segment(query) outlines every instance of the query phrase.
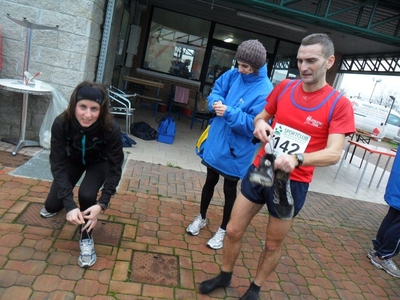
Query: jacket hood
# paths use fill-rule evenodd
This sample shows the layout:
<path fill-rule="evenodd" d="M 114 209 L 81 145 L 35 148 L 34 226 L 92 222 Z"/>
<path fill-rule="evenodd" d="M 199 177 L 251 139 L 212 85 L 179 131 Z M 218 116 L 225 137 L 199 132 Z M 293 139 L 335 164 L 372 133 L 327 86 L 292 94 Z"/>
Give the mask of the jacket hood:
<path fill-rule="evenodd" d="M 251 74 L 241 74 L 239 73 L 242 78 L 243 82 L 248 83 L 260 81 L 265 80 L 266 77 L 267 79 L 267 71 L 266 64 L 264 64 L 264 66 L 259 69 L 258 74 L 253 73 Z"/>

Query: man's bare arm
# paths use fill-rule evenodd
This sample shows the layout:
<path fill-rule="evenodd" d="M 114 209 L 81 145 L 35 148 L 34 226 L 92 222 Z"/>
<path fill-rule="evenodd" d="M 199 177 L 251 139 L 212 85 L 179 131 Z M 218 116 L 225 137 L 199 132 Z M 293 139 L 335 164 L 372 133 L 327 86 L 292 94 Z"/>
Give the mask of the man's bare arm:
<path fill-rule="evenodd" d="M 303 153 L 304 159 L 303 165 L 308 166 L 315 166 L 319 167 L 332 165 L 337 163 L 340 159 L 342 152 L 345 136 L 344 134 L 330 134 L 328 138 L 327 145 L 325 149 L 310 153 Z"/>

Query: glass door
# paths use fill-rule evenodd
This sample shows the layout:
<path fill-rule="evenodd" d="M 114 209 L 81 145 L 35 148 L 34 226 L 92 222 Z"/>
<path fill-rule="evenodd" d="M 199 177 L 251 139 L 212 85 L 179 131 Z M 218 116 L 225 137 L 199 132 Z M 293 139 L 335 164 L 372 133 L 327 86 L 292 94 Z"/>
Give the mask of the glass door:
<path fill-rule="evenodd" d="M 227 44 L 226 46 L 222 45 L 213 45 L 212 48 L 211 53 L 209 57 L 208 62 L 204 62 L 207 64 L 207 68 L 206 75 L 203 82 L 203 87 L 202 91 L 204 96 L 208 96 L 211 92 L 213 86 L 216 80 L 225 72 L 235 67 L 236 63 L 235 57 L 237 45 Z"/>

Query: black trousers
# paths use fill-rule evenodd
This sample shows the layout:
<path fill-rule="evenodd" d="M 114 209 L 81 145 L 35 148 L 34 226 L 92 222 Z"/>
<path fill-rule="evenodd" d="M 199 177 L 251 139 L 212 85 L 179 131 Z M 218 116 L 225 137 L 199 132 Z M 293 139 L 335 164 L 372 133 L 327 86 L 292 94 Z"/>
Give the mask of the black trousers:
<path fill-rule="evenodd" d="M 382 221 L 379 229 L 377 233 L 376 238 L 372 240 L 374 248 L 381 257 L 388 258 L 392 258 L 398 255 L 400 248 L 400 211 L 390 206 L 387 214 Z"/>
<path fill-rule="evenodd" d="M 206 214 L 209 206 L 211 202 L 214 192 L 215 187 L 219 180 L 220 175 L 217 172 L 210 168 L 207 168 L 207 174 L 206 181 L 203 187 L 202 191 L 200 209 L 200 213 L 203 219 L 206 218 Z M 223 189 L 225 197 L 225 201 L 224 205 L 222 222 L 220 227 L 225 230 L 230 218 L 230 217 L 237 194 L 237 188 L 238 180 L 231 180 L 224 177 L 224 182 Z"/>
<path fill-rule="evenodd" d="M 80 185 L 78 195 L 79 206 L 81 211 L 85 210 L 96 203 L 98 193 L 105 181 L 108 173 L 109 167 L 108 162 L 104 161 L 86 166 L 87 165 L 75 165 L 67 162 L 67 175 L 72 186 L 76 185 L 84 173 L 84 176 Z M 58 199 L 58 186 L 57 182 L 53 182 L 49 193 L 45 202 L 45 207 L 48 212 L 60 212 L 64 207 L 62 199 Z"/>

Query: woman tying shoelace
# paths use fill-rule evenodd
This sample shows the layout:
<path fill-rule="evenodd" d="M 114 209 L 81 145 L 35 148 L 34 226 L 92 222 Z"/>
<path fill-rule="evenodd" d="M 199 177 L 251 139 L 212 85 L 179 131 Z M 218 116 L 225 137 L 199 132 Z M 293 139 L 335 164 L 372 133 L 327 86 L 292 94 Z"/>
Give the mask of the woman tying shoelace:
<path fill-rule="evenodd" d="M 114 121 L 109 110 L 110 105 L 106 88 L 102 84 L 86 81 L 79 84 L 72 93 L 68 108 L 56 118 L 52 126 L 51 135 L 50 158 L 51 171 L 54 179 L 43 208 L 40 212 L 41 217 L 48 218 L 52 217 L 65 208 L 66 212 L 66 220 L 80 228 L 80 252 L 78 263 L 80 267 L 90 267 L 96 262 L 97 258 L 94 248 L 92 232 L 96 225 L 99 214 L 107 208 L 111 198 L 114 194 L 121 178 L 122 166 L 124 158 L 120 128 L 118 124 Z M 80 185 L 78 196 L 79 207 L 74 201 L 73 189 L 81 178 L 85 174 Z M 101 188 L 101 195 L 97 201 L 97 196 Z"/>

